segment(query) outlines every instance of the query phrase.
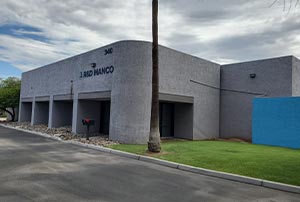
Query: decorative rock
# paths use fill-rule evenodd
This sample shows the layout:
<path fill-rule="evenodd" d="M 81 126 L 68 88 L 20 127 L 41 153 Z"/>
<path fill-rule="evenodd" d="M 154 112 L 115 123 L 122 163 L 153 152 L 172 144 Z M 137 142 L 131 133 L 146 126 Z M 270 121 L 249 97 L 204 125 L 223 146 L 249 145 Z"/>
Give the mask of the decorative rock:
<path fill-rule="evenodd" d="M 5 124 L 12 127 L 19 128 L 32 131 L 43 133 L 56 137 L 57 137 L 63 140 L 73 140 L 87 144 L 91 144 L 101 146 L 108 147 L 112 145 L 118 144 L 118 142 L 110 141 L 108 136 L 104 136 L 100 134 L 90 134 L 90 140 L 87 140 L 81 136 L 82 135 L 72 133 L 72 131 L 71 126 L 66 126 L 58 128 L 49 128 L 45 125 L 37 125 L 31 126 L 30 123 L 26 122 L 9 122 L 5 123 Z"/>

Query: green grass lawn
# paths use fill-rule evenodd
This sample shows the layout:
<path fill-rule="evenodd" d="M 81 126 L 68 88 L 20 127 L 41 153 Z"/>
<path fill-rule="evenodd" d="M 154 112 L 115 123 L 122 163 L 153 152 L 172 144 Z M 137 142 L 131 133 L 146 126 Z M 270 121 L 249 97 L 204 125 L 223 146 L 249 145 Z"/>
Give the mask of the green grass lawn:
<path fill-rule="evenodd" d="M 171 161 L 194 166 L 231 173 L 258 178 L 284 183 L 300 186 L 300 150 L 291 149 L 276 147 L 256 145 L 240 142 L 212 141 L 164 141 L 162 144 L 162 153 L 153 156 L 157 158 Z M 138 154 L 147 155 L 147 145 L 129 145 L 122 144 L 113 146 L 111 148 Z"/>

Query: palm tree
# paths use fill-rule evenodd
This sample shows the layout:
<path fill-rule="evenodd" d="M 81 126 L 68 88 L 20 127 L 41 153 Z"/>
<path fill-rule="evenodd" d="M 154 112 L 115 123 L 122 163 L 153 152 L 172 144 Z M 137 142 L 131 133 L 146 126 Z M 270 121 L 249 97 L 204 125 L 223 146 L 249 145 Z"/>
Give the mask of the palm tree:
<path fill-rule="evenodd" d="M 298 5 L 299 8 L 300 4 L 300 0 L 290 0 L 289 3 L 289 7 L 288 11 L 289 13 L 294 3 L 295 9 Z M 287 10 L 286 9 L 286 0 L 281 1 L 283 2 L 283 11 Z M 272 7 L 277 3 L 280 1 L 278 0 L 274 0 L 272 4 L 269 6 Z"/>
<path fill-rule="evenodd" d="M 160 143 L 159 120 L 159 100 L 158 96 L 159 90 L 159 68 L 158 47 L 158 0 L 153 0 L 152 3 L 152 35 L 153 39 L 152 48 L 152 96 L 151 115 L 150 130 L 148 146 L 148 150 L 151 152 L 160 152 L 161 148 Z"/>

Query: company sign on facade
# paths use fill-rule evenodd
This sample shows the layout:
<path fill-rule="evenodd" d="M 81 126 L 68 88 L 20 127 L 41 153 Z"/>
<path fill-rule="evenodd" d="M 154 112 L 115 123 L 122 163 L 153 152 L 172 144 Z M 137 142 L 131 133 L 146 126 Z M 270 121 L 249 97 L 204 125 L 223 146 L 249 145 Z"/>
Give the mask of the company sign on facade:
<path fill-rule="evenodd" d="M 87 78 L 91 77 L 104 75 L 108 74 L 112 74 L 114 71 L 114 67 L 113 65 L 101 67 L 97 68 L 97 64 L 95 63 L 91 63 L 90 66 L 94 69 L 82 71 L 81 70 L 79 78 Z M 111 54 L 113 54 L 113 48 L 109 48 L 104 50 L 104 54 L 105 56 Z"/>

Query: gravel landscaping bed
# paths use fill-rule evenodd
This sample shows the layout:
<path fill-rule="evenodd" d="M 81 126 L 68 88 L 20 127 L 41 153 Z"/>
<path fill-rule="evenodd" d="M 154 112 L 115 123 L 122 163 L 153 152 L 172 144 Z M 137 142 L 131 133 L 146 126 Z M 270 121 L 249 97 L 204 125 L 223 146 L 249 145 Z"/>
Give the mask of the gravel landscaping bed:
<path fill-rule="evenodd" d="M 90 136 L 89 140 L 85 140 L 87 139 L 82 135 L 80 135 L 72 133 L 72 129 L 71 126 L 67 126 L 56 128 L 49 128 L 45 125 L 37 125 L 31 126 L 29 122 L 21 122 L 23 123 L 15 122 L 1 122 L 4 124 L 12 127 L 19 128 L 27 130 L 32 131 L 43 133 L 53 136 L 61 138 L 63 140 L 73 140 L 87 144 L 91 144 L 96 145 L 107 147 L 118 144 L 118 142 L 113 141 L 109 140 L 108 136 L 103 135 L 99 134 L 90 134 Z"/>

